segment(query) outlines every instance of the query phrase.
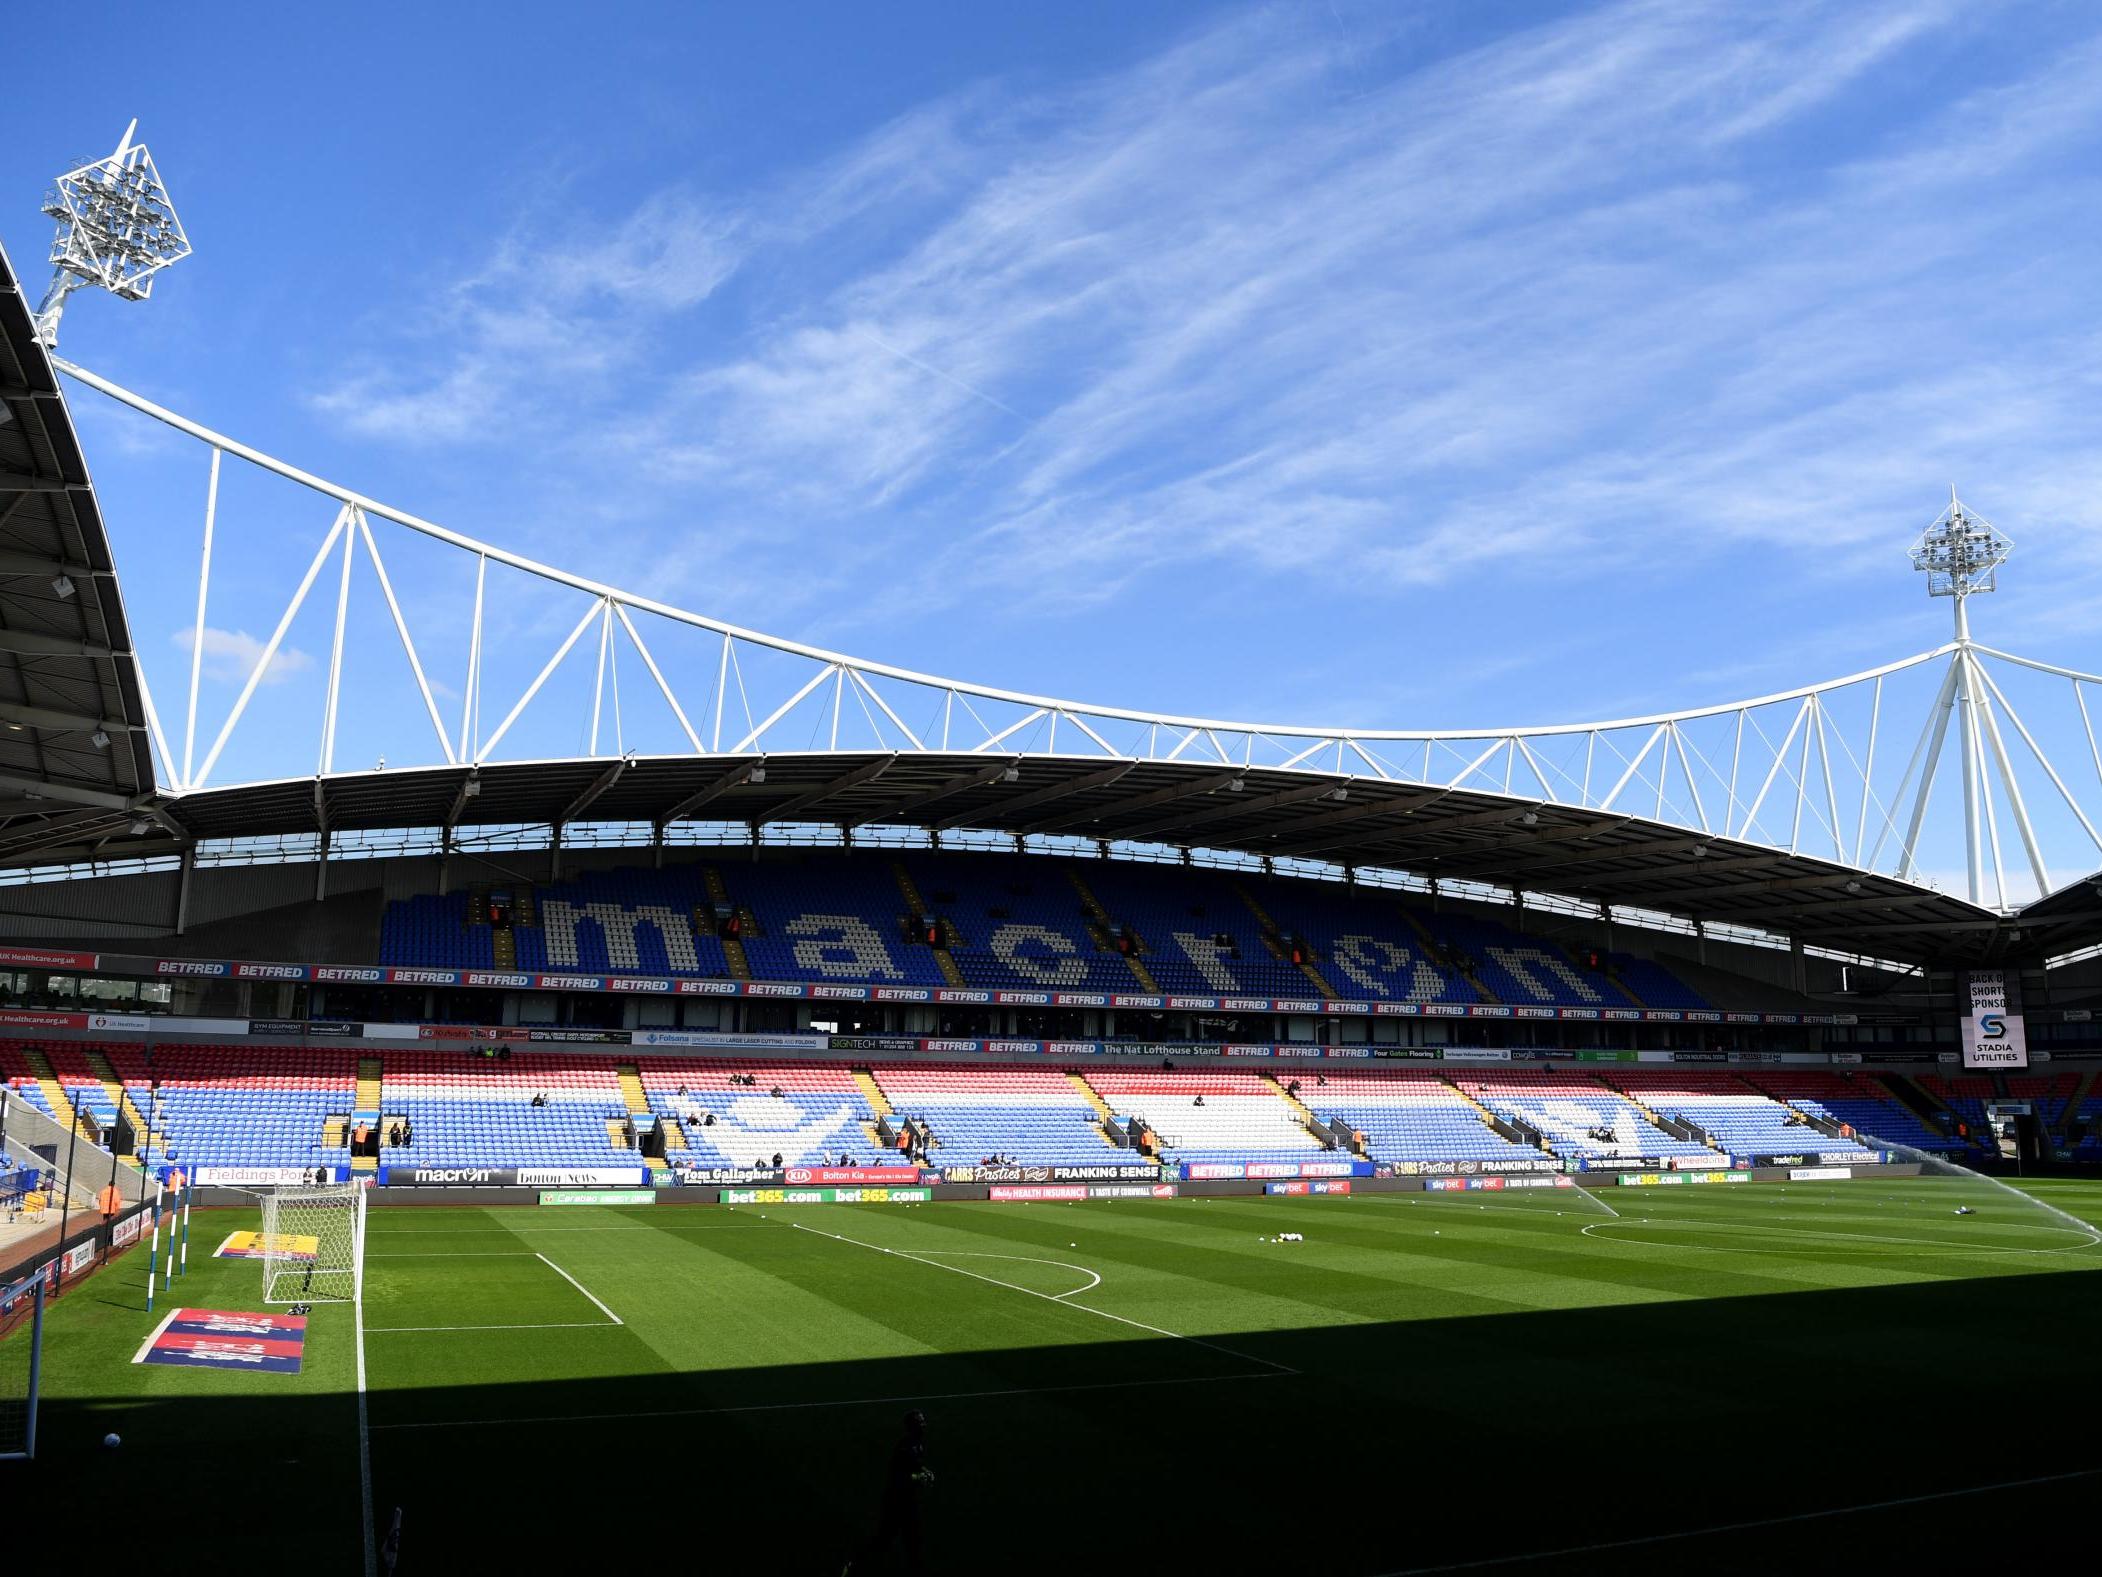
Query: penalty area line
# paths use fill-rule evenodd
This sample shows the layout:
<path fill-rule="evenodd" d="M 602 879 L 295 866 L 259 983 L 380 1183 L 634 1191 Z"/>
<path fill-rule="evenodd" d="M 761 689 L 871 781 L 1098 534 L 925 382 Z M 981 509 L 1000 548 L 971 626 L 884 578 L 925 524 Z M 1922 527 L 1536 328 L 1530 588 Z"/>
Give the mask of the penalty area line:
<path fill-rule="evenodd" d="M 365 1577 L 377 1577 L 378 1555 L 375 1539 L 365 1341 L 366 1329 L 364 1321 L 362 1295 L 353 1301 L 355 1336 L 356 1382 L 356 1405 L 359 1439 L 359 1470 L 362 1524 L 362 1570 Z M 361 1203 L 359 1219 L 362 1223 L 363 1207 Z"/>
<path fill-rule="evenodd" d="M 894 1249 L 791 1222 L 793 1229 L 891 1256 L 903 1258 L 1034 1297 L 1046 1302 L 1081 1311 L 1159 1336 L 1184 1342 L 1264 1367 L 1281 1375 L 1297 1375 L 1301 1371 L 1268 1359 L 1246 1353 L 1203 1339 L 1176 1332 L 1070 1300 L 1071 1294 L 1054 1295 L 1041 1292 L 905 1250 Z"/>
<path fill-rule="evenodd" d="M 581 1293 L 616 1326 L 624 1325 L 623 1321 L 601 1300 L 572 1275 L 546 1256 L 536 1252 L 534 1256 L 539 1259 Z"/>
<path fill-rule="evenodd" d="M 611 1321 L 458 1325 L 439 1325 L 415 1327 L 370 1327 L 369 1334 L 432 1333 L 462 1331 L 490 1331 L 572 1329 L 612 1329 L 622 1327 L 622 1322 L 616 1319 Z"/>

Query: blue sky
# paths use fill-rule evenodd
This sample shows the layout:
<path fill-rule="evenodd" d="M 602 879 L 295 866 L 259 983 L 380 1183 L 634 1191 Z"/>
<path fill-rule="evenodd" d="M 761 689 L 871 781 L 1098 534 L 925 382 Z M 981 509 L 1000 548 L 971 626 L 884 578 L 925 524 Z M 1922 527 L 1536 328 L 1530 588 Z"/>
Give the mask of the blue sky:
<path fill-rule="evenodd" d="M 586 29 L 557 5 L 133 9 L 123 51 L 100 26 L 53 29 L 54 52 L 0 112 L 0 232 L 25 278 L 41 278 L 44 182 L 139 119 L 197 247 L 142 307 L 76 297 L 61 351 L 202 422 L 464 532 L 708 613 L 883 660 L 1011 687 L 1200 714 L 1396 727 L 1563 721 L 1732 698 L 1860 668 L 1946 638 L 1903 552 L 1955 483 L 2019 545 L 1978 630 L 2003 645 L 2091 668 L 2098 577 L 2095 299 L 2102 14 L 2080 4 L 1493 5 L 608 5 Z M 196 451 L 83 396 L 81 418 L 162 711 L 178 714 L 205 477 Z M 202 711 L 208 737 L 330 515 L 276 483 L 228 481 Z M 312 690 L 327 659 L 330 573 L 215 781 L 313 770 Z M 435 745 L 373 598 L 364 631 L 338 765 L 429 759 Z M 463 566 L 383 537 L 418 643 L 457 696 Z M 513 602 L 488 688 L 515 695 L 580 609 L 533 593 Z M 582 742 L 576 706 L 519 743 L 551 754 Z M 658 654 L 705 688 L 712 644 Z"/>

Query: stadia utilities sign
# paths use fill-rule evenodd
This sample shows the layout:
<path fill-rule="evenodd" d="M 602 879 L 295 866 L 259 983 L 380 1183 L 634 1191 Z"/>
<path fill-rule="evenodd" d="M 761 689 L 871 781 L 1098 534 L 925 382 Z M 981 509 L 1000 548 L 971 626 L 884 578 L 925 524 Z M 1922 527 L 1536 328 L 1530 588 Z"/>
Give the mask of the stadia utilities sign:
<path fill-rule="evenodd" d="M 2029 1064 L 2023 1015 L 2011 1010 L 2008 976 L 2004 970 L 1971 970 L 1967 977 L 1967 1009 L 1963 1022 L 1963 1067 L 1975 1069 L 2025 1069 Z"/>

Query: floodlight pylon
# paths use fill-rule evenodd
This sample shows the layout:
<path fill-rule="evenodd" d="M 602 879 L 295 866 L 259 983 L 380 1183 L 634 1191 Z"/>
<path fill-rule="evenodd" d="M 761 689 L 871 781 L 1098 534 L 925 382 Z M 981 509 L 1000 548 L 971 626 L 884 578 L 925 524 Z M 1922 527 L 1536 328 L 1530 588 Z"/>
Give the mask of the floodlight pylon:
<path fill-rule="evenodd" d="M 1927 574 L 1929 596 L 1953 599 L 1957 641 L 1969 641 L 1965 604 L 1970 594 L 1996 590 L 1996 569 L 2010 557 L 2013 543 L 1990 522 L 1962 505 L 1952 484 L 1949 506 L 1925 529 L 1909 553 L 1915 570 Z"/>
<path fill-rule="evenodd" d="M 82 285 L 94 285 L 128 301 L 148 299 L 156 274 L 192 251 L 185 232 L 147 148 L 134 140 L 138 121 L 134 118 L 111 156 L 86 162 L 56 178 L 44 199 L 43 212 L 58 222 L 50 256 L 55 274 L 34 316 L 38 336 L 47 347 L 55 347 L 59 323 L 69 294 Z"/>

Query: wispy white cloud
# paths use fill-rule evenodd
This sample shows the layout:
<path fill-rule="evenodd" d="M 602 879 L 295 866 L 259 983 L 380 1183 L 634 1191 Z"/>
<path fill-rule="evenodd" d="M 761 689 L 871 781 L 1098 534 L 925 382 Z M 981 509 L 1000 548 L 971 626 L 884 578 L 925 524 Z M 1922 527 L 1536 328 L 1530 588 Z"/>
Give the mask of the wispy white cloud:
<path fill-rule="evenodd" d="M 410 315 L 419 343 L 415 351 L 361 368 L 315 397 L 316 409 L 359 436 L 429 445 L 511 441 L 549 414 L 586 400 L 645 343 L 653 323 L 705 301 L 736 269 L 740 253 L 737 217 L 706 208 L 684 193 L 658 192 L 609 225 L 576 220 L 559 232 L 526 225 L 504 236 L 492 255 Z"/>
<path fill-rule="evenodd" d="M 206 625 L 203 632 L 201 672 L 218 683 L 245 683 L 261 658 L 267 643 L 244 630 L 228 630 Z M 261 683 L 271 685 L 282 683 L 313 666 L 312 654 L 290 645 L 280 645 L 262 676 Z M 171 643 L 188 659 L 195 643 L 194 625 L 174 633 Z"/>
<path fill-rule="evenodd" d="M 1252 588 L 1391 593 L 1509 573 L 1545 584 L 1787 541 L 1844 570 L 1919 512 L 1924 478 L 1991 476 L 2024 504 L 2081 451 L 2076 418 L 2092 398 L 2087 335 L 2045 331 L 2085 268 L 2049 235 L 2068 188 L 2024 176 L 2093 146 L 2102 116 L 2094 42 L 1949 81 L 1926 70 L 1990 20 L 1992 6 L 1799 0 L 1751 12 L 1630 0 L 1442 54 L 1384 16 L 1340 30 L 1289 9 L 1236 12 L 1123 72 L 1022 94 L 985 84 L 927 105 L 766 190 L 711 197 L 673 186 L 592 233 L 516 232 L 448 300 L 437 373 L 420 386 L 377 373 L 330 391 L 323 408 L 364 434 L 451 442 L 515 427 L 556 386 L 562 419 L 535 451 L 611 467 L 602 504 L 663 546 L 673 580 L 713 607 L 729 583 L 788 611 L 826 604 L 834 626 L 878 605 L 834 593 L 883 563 L 888 594 L 923 607 L 990 595 L 1036 604 L 1112 600 L 1162 574 L 1243 576 Z"/>

